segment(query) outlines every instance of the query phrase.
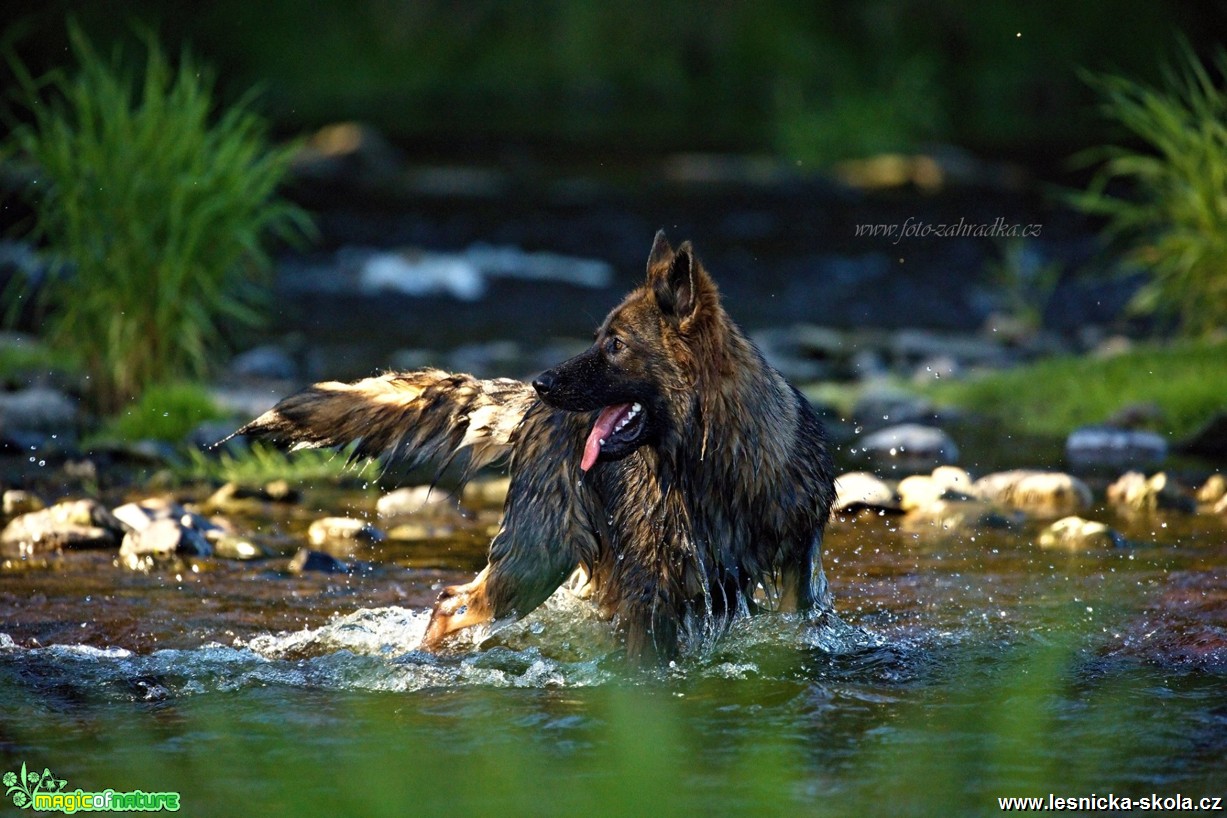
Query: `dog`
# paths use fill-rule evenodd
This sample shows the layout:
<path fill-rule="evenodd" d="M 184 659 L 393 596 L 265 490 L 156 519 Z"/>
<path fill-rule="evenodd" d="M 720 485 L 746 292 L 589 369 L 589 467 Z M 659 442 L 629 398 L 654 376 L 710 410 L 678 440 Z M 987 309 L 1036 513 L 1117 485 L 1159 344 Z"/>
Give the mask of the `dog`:
<path fill-rule="evenodd" d="M 633 662 L 668 661 L 718 637 L 735 617 L 766 609 L 822 615 L 833 608 L 821 561 L 821 541 L 834 497 L 834 470 L 822 424 L 806 399 L 779 374 L 725 312 L 716 286 L 687 241 L 674 250 L 661 230 L 650 249 L 646 280 L 604 318 L 589 349 L 541 374 L 530 385 L 506 378 L 483 380 L 433 369 L 387 374 L 350 383 L 319 383 L 291 396 L 237 431 L 306 447 L 354 445 L 351 457 L 388 456 L 439 464 L 467 454 L 467 474 L 509 457 L 510 484 L 501 525 L 489 548 L 488 563 L 472 582 L 443 589 L 431 615 L 422 648 L 438 651 L 456 632 L 484 625 L 490 632 L 535 610 L 579 568 L 600 613 L 614 622 Z"/>

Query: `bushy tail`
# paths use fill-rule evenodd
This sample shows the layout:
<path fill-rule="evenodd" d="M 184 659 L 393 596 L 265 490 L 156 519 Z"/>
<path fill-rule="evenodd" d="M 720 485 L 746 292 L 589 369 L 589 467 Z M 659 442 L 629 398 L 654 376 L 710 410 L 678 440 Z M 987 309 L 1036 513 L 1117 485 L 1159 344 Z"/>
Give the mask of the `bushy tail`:
<path fill-rule="evenodd" d="M 280 401 L 274 408 L 240 428 L 233 434 L 262 436 L 300 448 L 342 446 L 355 443 L 352 459 L 385 455 L 404 458 L 411 466 L 433 461 L 443 467 L 466 449 L 471 455 L 466 469 L 471 472 L 510 453 L 511 436 L 537 397 L 530 385 L 511 379 L 480 380 L 466 374 L 452 374 L 433 368 L 404 373 L 391 373 L 350 383 L 326 382 L 313 385 Z"/>

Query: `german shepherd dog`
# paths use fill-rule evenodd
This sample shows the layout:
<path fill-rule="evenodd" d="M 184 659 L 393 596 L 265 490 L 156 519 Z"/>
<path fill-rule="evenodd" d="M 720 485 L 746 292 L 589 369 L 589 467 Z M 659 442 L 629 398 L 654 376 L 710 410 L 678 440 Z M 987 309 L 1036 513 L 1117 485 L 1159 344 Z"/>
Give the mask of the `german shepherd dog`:
<path fill-rule="evenodd" d="M 737 615 L 761 608 L 823 614 L 831 605 L 820 557 L 822 537 L 834 496 L 832 463 L 821 423 L 804 397 L 774 370 L 724 311 L 716 286 L 687 242 L 673 250 L 663 232 L 657 234 L 647 262 L 647 279 L 605 318 L 590 349 L 539 375 L 531 385 L 508 379 L 482 380 L 432 369 L 382 375 L 351 383 L 319 383 L 287 398 L 235 434 L 262 435 L 302 447 L 355 445 L 353 457 L 387 455 L 441 463 L 468 452 L 468 473 L 509 455 L 510 485 L 500 529 L 490 545 L 488 564 L 472 582 L 443 589 L 432 614 L 422 647 L 437 650 L 457 631 L 482 624 L 491 630 L 523 617 L 539 606 L 578 568 L 587 574 L 589 594 L 624 635 L 627 655 L 635 661 L 667 660 L 709 642 Z"/>

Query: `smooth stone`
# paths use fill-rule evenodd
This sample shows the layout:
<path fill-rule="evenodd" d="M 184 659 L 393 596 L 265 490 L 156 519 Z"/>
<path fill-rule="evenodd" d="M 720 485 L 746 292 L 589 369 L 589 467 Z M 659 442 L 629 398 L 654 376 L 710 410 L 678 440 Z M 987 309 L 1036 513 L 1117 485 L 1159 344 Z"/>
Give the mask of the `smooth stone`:
<path fill-rule="evenodd" d="M 426 485 L 421 485 L 396 489 L 378 498 L 376 505 L 377 514 L 382 517 L 409 515 L 420 513 L 446 513 L 455 509 L 459 499 L 453 494 L 443 489 Z"/>
<path fill-rule="evenodd" d="M 1116 547 L 1124 544 L 1124 538 L 1104 523 L 1087 520 L 1077 516 L 1069 516 L 1052 523 L 1040 533 L 1037 542 L 1042 548 L 1063 548 L 1073 550 L 1089 548 Z"/>
<path fill-rule="evenodd" d="M 13 392 L 0 392 L 0 416 L 3 420 L 3 426 L 6 431 L 19 430 L 26 432 L 58 432 L 74 426 L 78 416 L 78 405 L 61 391 L 42 386 L 36 386 Z"/>
<path fill-rule="evenodd" d="M 1009 528 L 1021 523 L 1020 517 L 1002 509 L 991 503 L 980 499 L 939 499 L 923 507 L 914 509 L 906 514 L 901 523 L 901 528 L 910 533 L 962 532 L 983 528 Z"/>
<path fill-rule="evenodd" d="M 313 521 L 308 530 L 308 540 L 312 545 L 320 546 L 330 541 L 343 540 L 351 541 L 380 542 L 385 538 L 384 533 L 374 526 L 363 520 L 344 517 L 326 517 Z"/>
<path fill-rule="evenodd" d="M 973 499 L 972 480 L 966 471 L 960 468 L 951 466 L 943 466 L 936 469 L 929 475 L 911 475 L 900 481 L 898 489 L 901 507 L 906 511 L 923 508 L 943 499 L 954 500 L 962 500 Z"/>
<path fill-rule="evenodd" d="M 1161 510 L 1169 510 L 1191 512 L 1196 510 L 1196 500 L 1164 472 L 1157 473 L 1148 478 L 1140 472 L 1132 471 L 1123 475 L 1108 487 L 1106 494 L 1109 502 L 1135 512 L 1151 512 Z"/>
<path fill-rule="evenodd" d="M 246 561 L 266 558 L 268 554 L 261 545 L 246 537 L 230 534 L 226 534 L 212 540 L 213 552 L 215 556 L 225 559 Z"/>
<path fill-rule="evenodd" d="M 428 540 L 443 539 L 453 536 L 456 532 L 456 527 L 445 523 L 431 524 L 416 522 L 402 524 L 392 527 L 387 533 L 388 539 L 396 541 L 408 541 L 412 542 Z"/>
<path fill-rule="evenodd" d="M 895 512 L 901 510 L 898 494 L 888 482 L 869 472 L 860 471 L 847 473 L 839 476 L 835 481 L 836 495 L 833 512 L 852 512 L 864 509 L 883 510 Z"/>
<path fill-rule="evenodd" d="M 1196 494 L 1196 499 L 1199 504 L 1213 506 L 1227 495 L 1227 481 L 1222 474 L 1214 474 L 1209 477 Z"/>
<path fill-rule="evenodd" d="M 866 436 L 861 440 L 859 448 L 868 458 L 881 467 L 908 473 L 927 472 L 936 466 L 950 464 L 958 459 L 958 447 L 950 436 L 941 429 L 915 424 L 901 424 L 882 429 Z"/>
<path fill-rule="evenodd" d="M 297 574 L 307 572 L 338 573 L 348 573 L 350 569 L 348 565 L 330 554 L 305 548 L 300 548 L 289 562 L 288 568 L 290 572 Z"/>
<path fill-rule="evenodd" d="M 1154 432 L 1105 426 L 1089 426 L 1074 430 L 1067 438 L 1065 447 L 1066 459 L 1072 468 L 1143 468 L 1158 465 L 1166 459 L 1168 452 L 1168 445 L 1165 438 Z"/>
<path fill-rule="evenodd" d="M 1093 501 L 1093 496 L 1088 486 L 1081 480 L 1065 473 L 1021 469 L 989 474 L 973 483 L 972 490 L 977 496 L 1004 506 L 1040 516 L 1061 517 L 1071 515 L 1089 508 Z"/>
<path fill-rule="evenodd" d="M 9 489 L 3 492 L 2 506 L 4 516 L 11 517 L 42 510 L 46 507 L 42 499 L 32 492 L 18 489 Z"/>
<path fill-rule="evenodd" d="M 114 531 L 96 526 L 62 523 L 42 528 L 40 523 L 26 519 L 34 515 L 24 515 L 11 521 L 0 536 L 0 556 L 21 559 L 53 553 L 66 549 L 99 549 L 114 548 L 119 538 Z"/>
<path fill-rule="evenodd" d="M 259 487 L 243 485 L 233 482 L 226 482 L 201 504 L 204 509 L 226 513 L 240 513 L 258 510 L 266 503 L 277 502 L 297 502 L 300 494 L 284 480 L 276 480 Z"/>
<path fill-rule="evenodd" d="M 175 564 L 180 558 L 190 556 L 210 556 L 213 549 L 201 533 L 185 526 L 173 519 L 153 520 L 144 530 L 130 532 L 125 536 L 119 551 L 120 563 L 131 570 L 146 571 L 160 564 Z"/>

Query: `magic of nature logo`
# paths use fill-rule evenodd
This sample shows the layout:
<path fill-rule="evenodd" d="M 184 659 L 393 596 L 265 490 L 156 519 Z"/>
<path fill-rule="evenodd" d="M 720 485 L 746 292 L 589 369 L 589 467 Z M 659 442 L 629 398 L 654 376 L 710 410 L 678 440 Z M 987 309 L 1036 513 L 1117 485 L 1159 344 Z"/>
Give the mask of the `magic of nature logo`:
<path fill-rule="evenodd" d="M 5 772 L 1 780 L 15 807 L 44 812 L 59 812 L 70 814 L 80 811 L 178 811 L 180 807 L 180 794 L 176 792 L 117 791 L 109 788 L 99 792 L 67 789 L 67 781 L 54 775 L 46 766 L 41 773 L 28 769 L 24 761 L 19 771 Z"/>

